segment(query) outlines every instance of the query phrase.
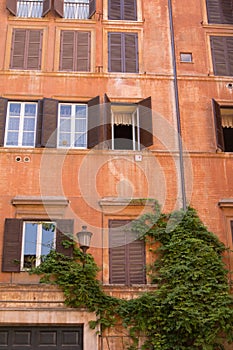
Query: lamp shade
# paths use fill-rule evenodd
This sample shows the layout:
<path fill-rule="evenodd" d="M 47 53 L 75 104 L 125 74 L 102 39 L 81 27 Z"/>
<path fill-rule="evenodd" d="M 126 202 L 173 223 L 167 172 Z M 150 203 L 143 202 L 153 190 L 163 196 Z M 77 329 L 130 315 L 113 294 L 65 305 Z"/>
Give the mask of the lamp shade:
<path fill-rule="evenodd" d="M 92 233 L 88 231 L 87 230 L 87 226 L 82 226 L 82 231 L 78 232 L 77 235 L 78 240 L 80 247 L 83 251 L 85 251 L 90 247 L 90 243 L 92 235 Z"/>

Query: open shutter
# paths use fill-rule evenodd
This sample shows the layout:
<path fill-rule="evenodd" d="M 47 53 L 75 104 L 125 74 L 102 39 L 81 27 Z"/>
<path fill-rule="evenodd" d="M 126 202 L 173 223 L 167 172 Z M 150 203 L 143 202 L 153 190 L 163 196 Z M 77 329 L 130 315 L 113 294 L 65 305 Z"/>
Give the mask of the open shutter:
<path fill-rule="evenodd" d="M 61 17 L 64 17 L 64 0 L 54 0 L 54 9 L 57 14 Z"/>
<path fill-rule="evenodd" d="M 59 220 L 56 220 L 57 225 L 56 232 L 56 251 L 63 254 L 68 256 L 72 256 L 73 254 L 73 247 L 65 248 L 62 243 L 64 240 L 73 241 L 74 239 L 73 240 L 74 221 L 70 219 L 63 219 Z"/>
<path fill-rule="evenodd" d="M 0 97 L 0 146 L 4 146 L 4 138 L 5 132 L 6 120 L 7 106 L 8 100 L 4 98 Z"/>
<path fill-rule="evenodd" d="M 70 71 L 74 71 L 74 57 L 75 37 L 75 31 L 61 31 L 61 40 L 60 51 L 61 49 L 60 56 L 60 70 Z"/>
<path fill-rule="evenodd" d="M 221 149 L 223 152 L 225 148 L 224 145 L 224 141 L 222 124 L 221 115 L 220 106 L 213 98 L 212 100 L 214 115 L 215 124 L 216 138 L 216 142 L 217 148 Z"/>
<path fill-rule="evenodd" d="M 41 67 L 42 46 L 42 37 L 43 33 L 42 30 L 28 30 L 28 46 L 27 53 L 28 51 L 27 58 L 26 69 L 34 69 L 39 70 Z"/>
<path fill-rule="evenodd" d="M 101 125 L 100 120 L 100 100 L 99 96 L 96 96 L 96 97 L 88 101 L 88 128 L 87 132 L 88 138 L 88 148 L 91 148 L 99 144 L 100 140 L 100 129 Z"/>
<path fill-rule="evenodd" d="M 4 237 L 3 250 L 2 271 L 5 272 L 19 272 L 20 270 L 21 249 L 22 243 L 22 237 L 23 221 L 18 219 L 6 219 L 5 222 Z"/>
<path fill-rule="evenodd" d="M 88 18 L 90 19 L 94 14 L 96 11 L 96 0 L 89 0 L 89 14 Z"/>
<path fill-rule="evenodd" d="M 123 19 L 121 15 L 121 4 L 123 0 L 109 0 L 108 3 L 108 19 L 111 20 L 118 20 Z"/>
<path fill-rule="evenodd" d="M 152 116 L 151 101 L 151 97 L 148 97 L 138 103 L 139 107 L 139 117 L 140 137 L 140 144 L 145 147 L 150 147 L 153 143 L 153 133 Z"/>
<path fill-rule="evenodd" d="M 107 95 L 105 93 L 104 98 L 104 141 L 108 144 L 109 148 L 111 148 L 112 136 L 112 130 L 111 113 L 111 102 Z"/>
<path fill-rule="evenodd" d="M 138 73 L 139 70 L 138 65 L 138 37 L 137 33 L 133 33 L 127 34 L 129 33 L 124 33 L 123 37 L 124 43 L 123 45 L 125 50 L 124 55 L 124 72 L 131 73 Z"/>
<path fill-rule="evenodd" d="M 41 147 L 42 128 L 43 109 L 43 100 L 39 100 L 38 103 L 38 108 L 37 119 L 36 136 L 36 141 L 35 146 L 38 147 L 36 148 Z"/>
<path fill-rule="evenodd" d="M 123 45 L 122 36 L 124 33 L 108 33 L 108 68 L 109 72 L 123 72 L 123 49 L 124 49 L 122 45 Z"/>
<path fill-rule="evenodd" d="M 214 73 L 215 75 L 228 76 L 233 76 L 233 37 L 213 36 L 210 39 L 212 55 Z"/>
<path fill-rule="evenodd" d="M 58 105 L 58 101 L 53 99 L 45 98 L 43 100 L 43 107 L 42 132 L 41 145 L 42 147 L 55 148 L 57 145 L 57 121 Z"/>
<path fill-rule="evenodd" d="M 17 0 L 7 0 L 6 3 L 6 7 L 11 14 L 15 16 L 17 15 Z"/>
<path fill-rule="evenodd" d="M 25 63 L 24 64 L 25 58 L 26 36 L 27 30 L 23 29 L 14 29 L 13 32 L 12 38 L 11 55 L 11 59 L 10 68 L 13 69 L 24 69 Z"/>
<path fill-rule="evenodd" d="M 51 9 L 51 0 L 43 0 L 43 7 L 42 16 L 44 17 Z"/>
<path fill-rule="evenodd" d="M 90 40 L 91 42 L 91 36 L 90 32 L 77 31 L 76 34 L 77 41 L 76 52 L 76 56 L 77 58 L 75 70 L 80 71 L 90 71 L 90 49 L 91 45 Z"/>

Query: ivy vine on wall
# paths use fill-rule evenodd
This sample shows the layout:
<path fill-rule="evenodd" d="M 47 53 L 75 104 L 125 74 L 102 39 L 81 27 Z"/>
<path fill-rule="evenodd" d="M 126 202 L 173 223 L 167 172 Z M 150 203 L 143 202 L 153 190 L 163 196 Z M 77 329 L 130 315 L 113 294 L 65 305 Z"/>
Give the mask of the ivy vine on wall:
<path fill-rule="evenodd" d="M 97 277 L 99 269 L 90 254 L 84 255 L 74 243 L 64 242 L 67 246 L 74 244 L 74 253 L 72 258 L 53 251 L 48 255 L 40 266 L 30 272 L 42 275 L 41 282 L 56 284 L 63 290 L 66 305 L 76 308 L 85 307 L 88 311 L 96 313 L 97 321 L 90 322 L 90 327 L 94 328 L 99 324 L 102 330 L 107 327 L 113 327 L 120 319 L 124 327 L 128 329 L 133 341 L 133 345 L 129 346 L 130 350 L 139 349 L 138 340 L 142 335 L 146 337 L 141 349 L 148 350 L 216 350 L 225 349 L 224 344 L 233 342 L 233 301 L 228 280 L 229 272 L 225 266 L 223 256 L 230 251 L 204 225 L 193 208 L 168 214 L 161 213 L 158 203 L 156 203 L 153 213 L 146 213 L 132 223 L 132 229 L 138 232 L 141 238 L 155 244 L 155 249 L 151 251 L 155 257 L 154 262 L 147 268 L 149 277 L 152 283 L 158 285 L 154 291 L 146 292 L 134 299 L 126 300 L 112 297 L 106 294 L 101 283 Z"/>

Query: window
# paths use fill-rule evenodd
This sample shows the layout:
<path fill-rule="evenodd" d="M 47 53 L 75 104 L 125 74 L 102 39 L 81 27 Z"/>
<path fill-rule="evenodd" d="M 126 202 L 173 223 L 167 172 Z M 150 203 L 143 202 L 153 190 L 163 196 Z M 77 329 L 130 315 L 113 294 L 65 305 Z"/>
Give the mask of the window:
<path fill-rule="evenodd" d="M 189 63 L 192 62 L 192 53 L 180 53 L 180 61 L 183 62 Z"/>
<path fill-rule="evenodd" d="M 146 284 L 145 263 L 145 244 L 143 240 L 138 239 L 137 234 L 129 230 L 129 221 L 123 220 L 110 220 L 109 225 L 109 268 L 110 284 L 122 284 L 126 285 L 137 284 Z"/>
<path fill-rule="evenodd" d="M 19 272 L 24 269 L 39 265 L 43 256 L 46 256 L 50 251 L 50 250 L 55 248 L 58 252 L 68 255 L 72 255 L 72 248 L 65 249 L 62 242 L 69 239 L 66 233 L 73 234 L 73 220 L 57 220 L 53 222 L 46 221 L 25 221 L 21 219 L 6 219 L 5 221 L 3 255 L 2 271 L 9 272 Z"/>
<path fill-rule="evenodd" d="M 23 147 L 34 147 L 35 145 L 36 126 L 37 116 L 37 103 L 31 102 L 9 102 L 8 104 L 6 124 L 5 139 L 5 146 L 16 147 L 14 146 Z"/>
<path fill-rule="evenodd" d="M 60 70 L 65 71 L 90 71 L 90 32 L 76 31 L 61 31 L 61 41 L 60 64 Z"/>
<path fill-rule="evenodd" d="M 121 33 L 113 32 L 108 34 L 108 68 L 109 72 L 137 73 L 139 72 L 138 61 L 138 37 L 137 33 Z"/>
<path fill-rule="evenodd" d="M 46 15 L 49 11 L 51 8 L 51 0 L 7 0 L 6 2 L 6 6 L 10 13 L 15 16 L 19 17 L 34 18 L 39 18 Z"/>
<path fill-rule="evenodd" d="M 210 23 L 223 24 L 233 24 L 233 7 L 232 0 L 224 0 L 226 1 L 220 0 L 206 0 L 208 18 L 208 22 Z"/>
<path fill-rule="evenodd" d="M 132 20 L 136 21 L 137 19 L 137 4 L 136 0 L 109 0 L 108 3 L 108 19 L 111 20 Z"/>
<path fill-rule="evenodd" d="M 139 150 L 144 147 L 150 147 L 153 143 L 152 119 L 151 106 L 151 97 L 141 101 L 137 104 L 131 104 L 111 103 L 110 99 L 105 94 L 105 127 L 106 141 L 110 149 L 120 149 Z"/>
<path fill-rule="evenodd" d="M 224 76 L 232 76 L 233 74 L 233 37 L 231 36 L 211 36 L 210 39 L 212 55 L 213 67 L 214 73 L 215 75 Z"/>
<path fill-rule="evenodd" d="M 21 260 L 21 270 L 27 268 L 31 268 L 37 266 L 39 266 L 43 258 L 44 257 L 49 254 L 50 250 L 55 249 L 55 236 L 56 224 L 52 222 L 24 222 L 23 225 L 22 255 Z"/>
<path fill-rule="evenodd" d="M 33 70 L 37 70 L 41 69 L 41 59 L 42 41 L 42 37 L 43 33 L 42 30 L 18 29 L 14 29 L 13 31 L 11 53 L 11 57 L 10 68 L 12 69 Z"/>
<path fill-rule="evenodd" d="M 214 99 L 213 102 L 213 107 L 215 118 L 216 135 L 217 147 L 221 150 L 225 152 L 233 152 L 233 106 L 220 106 Z"/>
<path fill-rule="evenodd" d="M 91 18 L 94 14 L 96 10 L 96 0 L 75 0 L 71 1 L 67 0 L 54 0 L 54 9 L 57 14 L 61 17 L 67 18 L 70 19 L 86 19 Z"/>

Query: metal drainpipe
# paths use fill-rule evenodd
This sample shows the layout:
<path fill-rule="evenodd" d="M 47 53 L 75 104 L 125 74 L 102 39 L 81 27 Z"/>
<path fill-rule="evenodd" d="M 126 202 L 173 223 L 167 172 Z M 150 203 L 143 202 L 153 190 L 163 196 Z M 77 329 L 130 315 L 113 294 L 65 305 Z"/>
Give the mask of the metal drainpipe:
<path fill-rule="evenodd" d="M 171 1 L 173 0 L 168 0 L 169 19 L 170 31 L 171 40 L 172 60 L 173 67 L 174 83 L 175 102 L 176 114 L 177 127 L 178 135 L 179 157 L 180 179 L 182 198 L 183 209 L 185 210 L 187 208 L 186 197 L 185 182 L 184 169 L 183 148 L 181 136 L 180 110 L 179 105 L 179 95 L 177 79 L 176 57 L 175 48 L 174 35 L 173 18 L 172 5 Z"/>

